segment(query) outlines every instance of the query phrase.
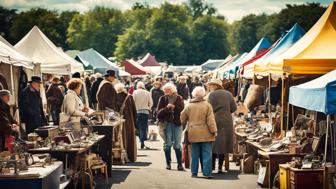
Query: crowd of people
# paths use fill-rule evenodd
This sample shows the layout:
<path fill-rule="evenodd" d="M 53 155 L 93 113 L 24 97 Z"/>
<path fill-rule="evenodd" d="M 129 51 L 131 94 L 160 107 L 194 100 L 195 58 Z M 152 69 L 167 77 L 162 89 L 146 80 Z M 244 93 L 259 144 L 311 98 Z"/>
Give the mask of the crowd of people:
<path fill-rule="evenodd" d="M 184 136 L 191 145 L 191 169 L 192 177 L 197 177 L 199 161 L 202 167 L 203 175 L 208 178 L 212 178 L 212 172 L 216 167 L 216 159 L 218 159 L 218 172 L 221 174 L 225 155 L 233 152 L 233 123 L 231 114 L 236 110 L 236 104 L 231 93 L 223 89 L 222 80 L 214 79 L 208 82 L 197 77 L 192 81 L 190 77 L 180 76 L 177 80 L 160 78 L 150 79 L 137 79 L 132 81 L 119 81 L 114 70 L 107 70 L 105 75 L 95 74 L 82 79 L 79 73 L 73 75 L 71 80 L 64 82 L 64 78 L 52 77 L 46 88 L 46 95 L 49 115 L 51 119 L 47 118 L 43 106 L 40 91 L 42 80 L 40 76 L 32 76 L 28 86 L 22 92 L 19 99 L 20 121 L 27 133 L 31 133 L 37 128 L 48 124 L 50 119 L 54 125 L 58 125 L 62 116 L 66 116 L 71 121 L 77 121 L 81 118 L 88 115 L 89 108 L 99 110 L 107 110 L 119 112 L 126 120 L 124 132 L 128 158 L 132 162 L 136 161 L 137 155 L 137 147 L 135 136 L 139 137 L 140 149 L 149 149 L 145 142 L 148 138 L 148 127 L 150 122 L 155 123 L 159 128 L 159 132 L 164 141 L 163 149 L 166 162 L 166 169 L 171 170 L 171 147 L 175 152 L 177 163 L 177 170 L 184 170 L 182 159 L 182 140 Z M 6 137 L 15 136 L 19 129 L 19 125 L 10 114 L 9 105 L 10 92 L 6 90 L 0 90 L 0 122 L 5 124 L 0 127 L 0 151 L 6 149 Z M 89 98 L 86 103 L 84 97 L 85 92 Z"/>

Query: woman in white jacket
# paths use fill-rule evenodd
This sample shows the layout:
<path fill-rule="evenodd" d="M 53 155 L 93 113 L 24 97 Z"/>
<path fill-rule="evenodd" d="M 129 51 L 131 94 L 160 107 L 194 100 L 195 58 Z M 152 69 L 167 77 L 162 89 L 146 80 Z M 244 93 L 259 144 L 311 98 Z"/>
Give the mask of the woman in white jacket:
<path fill-rule="evenodd" d="M 62 110 L 63 110 L 63 112 L 69 116 L 71 121 L 75 120 L 81 117 L 86 115 L 88 111 L 88 108 L 85 107 L 81 99 L 80 94 L 81 89 L 83 85 L 83 83 L 81 79 L 74 78 L 69 81 L 67 85 L 68 89 L 67 93 L 64 98 Z"/>

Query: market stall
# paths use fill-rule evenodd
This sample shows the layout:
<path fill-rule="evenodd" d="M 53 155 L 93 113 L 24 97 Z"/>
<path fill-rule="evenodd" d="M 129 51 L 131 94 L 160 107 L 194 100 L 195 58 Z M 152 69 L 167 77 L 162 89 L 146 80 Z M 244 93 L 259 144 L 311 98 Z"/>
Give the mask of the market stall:
<path fill-rule="evenodd" d="M 102 55 L 95 50 L 91 48 L 80 52 L 76 55 L 76 59 L 78 59 L 84 65 L 85 69 L 86 70 L 90 70 L 94 72 L 92 73 L 99 73 L 104 74 L 107 69 L 110 69 L 115 71 L 117 76 L 119 76 L 119 69 L 117 66 L 113 65 L 113 63 L 107 59 Z"/>
<path fill-rule="evenodd" d="M 35 26 L 14 46 L 16 50 L 36 63 L 40 63 L 41 71 L 43 73 L 61 75 L 71 75 L 71 73 L 79 72 L 82 73 L 84 72 L 84 68 L 82 64 L 76 61 L 69 56 L 60 49 L 56 47 L 54 43 L 48 39 L 46 35 L 36 26 Z"/>
<path fill-rule="evenodd" d="M 11 91 L 12 96 L 10 104 L 15 107 L 13 111 L 17 120 L 19 120 L 18 117 L 19 114 L 17 113 L 16 109 L 19 103 L 20 94 L 22 89 L 27 85 L 27 78 L 33 75 L 34 69 L 37 70 L 39 66 L 34 65 L 32 61 L 28 58 L 16 51 L 13 46 L 0 36 L 0 63 L 1 61 L 0 68 L 0 89 L 7 89 Z"/>

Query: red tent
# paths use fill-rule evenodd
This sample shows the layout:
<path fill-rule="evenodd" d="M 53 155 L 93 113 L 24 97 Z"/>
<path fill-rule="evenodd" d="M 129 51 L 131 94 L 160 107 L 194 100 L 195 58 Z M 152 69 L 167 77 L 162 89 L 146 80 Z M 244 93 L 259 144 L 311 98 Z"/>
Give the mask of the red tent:
<path fill-rule="evenodd" d="M 140 61 L 139 59 L 139 64 L 141 64 L 141 65 L 146 67 L 147 66 L 162 66 L 156 61 L 155 56 L 153 56 L 149 53 L 147 53 L 146 56 L 144 56 Z"/>
<path fill-rule="evenodd" d="M 125 71 L 131 74 L 132 75 L 146 75 L 151 72 L 145 69 L 147 68 L 144 68 L 144 67 L 133 60 L 131 59 L 127 60 L 125 60 L 121 62 L 121 65 L 125 67 Z"/>

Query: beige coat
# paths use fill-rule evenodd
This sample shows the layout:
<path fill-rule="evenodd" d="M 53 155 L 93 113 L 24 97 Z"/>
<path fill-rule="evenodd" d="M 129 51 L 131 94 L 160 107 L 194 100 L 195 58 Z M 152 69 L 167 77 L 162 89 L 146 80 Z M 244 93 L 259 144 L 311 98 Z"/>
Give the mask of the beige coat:
<path fill-rule="evenodd" d="M 189 142 L 193 143 L 200 142 L 208 142 L 215 141 L 217 130 L 215 119 L 215 117 L 211 106 L 208 102 L 203 99 L 194 99 L 190 101 L 190 102 L 184 109 L 181 114 L 181 120 L 182 124 L 184 124 L 188 123 L 187 132 L 188 130 L 188 138 Z"/>
<path fill-rule="evenodd" d="M 142 110 L 146 110 L 150 111 L 153 105 L 153 103 L 151 95 L 149 92 L 143 89 L 138 89 L 134 91 L 133 96 L 132 94 L 135 103 L 136 109 L 137 111 Z"/>

